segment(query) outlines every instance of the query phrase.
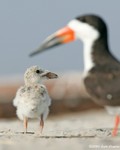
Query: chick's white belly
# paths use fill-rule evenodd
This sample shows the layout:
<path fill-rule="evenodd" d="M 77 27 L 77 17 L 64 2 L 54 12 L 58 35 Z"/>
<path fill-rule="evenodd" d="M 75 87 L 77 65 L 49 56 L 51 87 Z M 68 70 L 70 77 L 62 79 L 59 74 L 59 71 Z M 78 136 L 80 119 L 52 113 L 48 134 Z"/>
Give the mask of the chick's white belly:
<path fill-rule="evenodd" d="M 29 99 L 28 101 L 24 99 L 20 99 L 22 100 L 20 101 L 18 106 L 17 107 L 17 114 L 19 118 L 19 119 L 23 120 L 23 118 L 24 116 L 30 118 L 36 118 L 40 117 L 41 113 L 42 115 L 46 109 L 48 109 L 47 103 L 44 101 L 40 101 L 40 99 L 31 99 L 31 100 Z"/>

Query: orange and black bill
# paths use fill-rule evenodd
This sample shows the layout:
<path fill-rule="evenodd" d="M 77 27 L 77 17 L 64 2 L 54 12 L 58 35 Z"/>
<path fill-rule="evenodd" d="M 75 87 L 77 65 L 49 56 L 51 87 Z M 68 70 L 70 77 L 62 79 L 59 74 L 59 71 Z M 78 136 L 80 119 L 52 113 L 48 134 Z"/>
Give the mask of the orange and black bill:
<path fill-rule="evenodd" d="M 66 27 L 63 28 L 59 30 L 55 33 L 50 36 L 42 43 L 40 47 L 39 47 L 34 51 L 29 55 L 32 56 L 44 51 L 58 45 L 70 42 L 74 40 L 75 40 L 75 35 L 73 30 L 66 26 Z"/>

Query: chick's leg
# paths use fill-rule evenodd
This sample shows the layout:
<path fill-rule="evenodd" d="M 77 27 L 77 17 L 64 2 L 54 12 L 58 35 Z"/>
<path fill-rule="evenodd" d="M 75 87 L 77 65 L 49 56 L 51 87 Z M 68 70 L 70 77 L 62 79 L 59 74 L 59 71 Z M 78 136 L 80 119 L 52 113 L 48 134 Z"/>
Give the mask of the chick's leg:
<path fill-rule="evenodd" d="M 27 133 L 28 122 L 28 118 L 26 117 L 25 116 L 23 121 L 24 127 L 24 133 Z"/>
<path fill-rule="evenodd" d="M 40 118 L 40 133 L 42 133 L 44 125 L 43 114 L 42 114 Z"/>

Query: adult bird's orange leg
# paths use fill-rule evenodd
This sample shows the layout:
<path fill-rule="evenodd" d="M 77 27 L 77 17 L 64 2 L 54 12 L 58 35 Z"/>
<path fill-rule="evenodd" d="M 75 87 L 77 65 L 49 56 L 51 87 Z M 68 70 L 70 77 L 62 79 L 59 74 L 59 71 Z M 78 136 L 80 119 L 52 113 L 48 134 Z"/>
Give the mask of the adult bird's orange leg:
<path fill-rule="evenodd" d="M 40 133 L 42 133 L 44 125 L 43 115 L 41 115 L 40 124 Z"/>
<path fill-rule="evenodd" d="M 112 133 L 112 136 L 116 136 L 118 132 L 118 126 L 120 122 L 120 118 L 118 114 L 115 119 L 115 126 Z"/>
<path fill-rule="evenodd" d="M 24 127 L 24 133 L 27 133 L 28 122 L 28 118 L 26 117 L 25 116 L 23 121 Z"/>

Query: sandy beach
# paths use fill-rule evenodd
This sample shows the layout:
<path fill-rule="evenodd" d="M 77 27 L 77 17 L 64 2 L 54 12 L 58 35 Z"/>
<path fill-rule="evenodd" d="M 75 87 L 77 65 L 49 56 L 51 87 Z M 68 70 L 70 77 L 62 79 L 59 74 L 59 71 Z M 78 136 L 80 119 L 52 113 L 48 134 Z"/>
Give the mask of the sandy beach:
<path fill-rule="evenodd" d="M 114 118 L 113 116 L 109 116 L 104 109 L 99 109 L 101 110 L 91 110 L 84 112 L 72 113 L 64 115 L 59 115 L 54 117 L 50 117 L 46 120 L 44 129 L 42 134 L 39 134 L 39 121 L 37 120 L 30 120 L 29 123 L 28 129 L 28 133 L 26 134 L 23 133 L 23 123 L 16 118 L 14 119 L 1 119 L 0 122 L 0 150 L 16 150 L 27 149 L 31 150 L 33 149 L 56 150 L 63 150 L 70 149 L 68 150 L 79 149 L 87 150 L 92 149 L 120 149 L 120 134 L 119 132 L 118 136 L 113 138 L 111 135 L 111 133 L 113 125 Z"/>

